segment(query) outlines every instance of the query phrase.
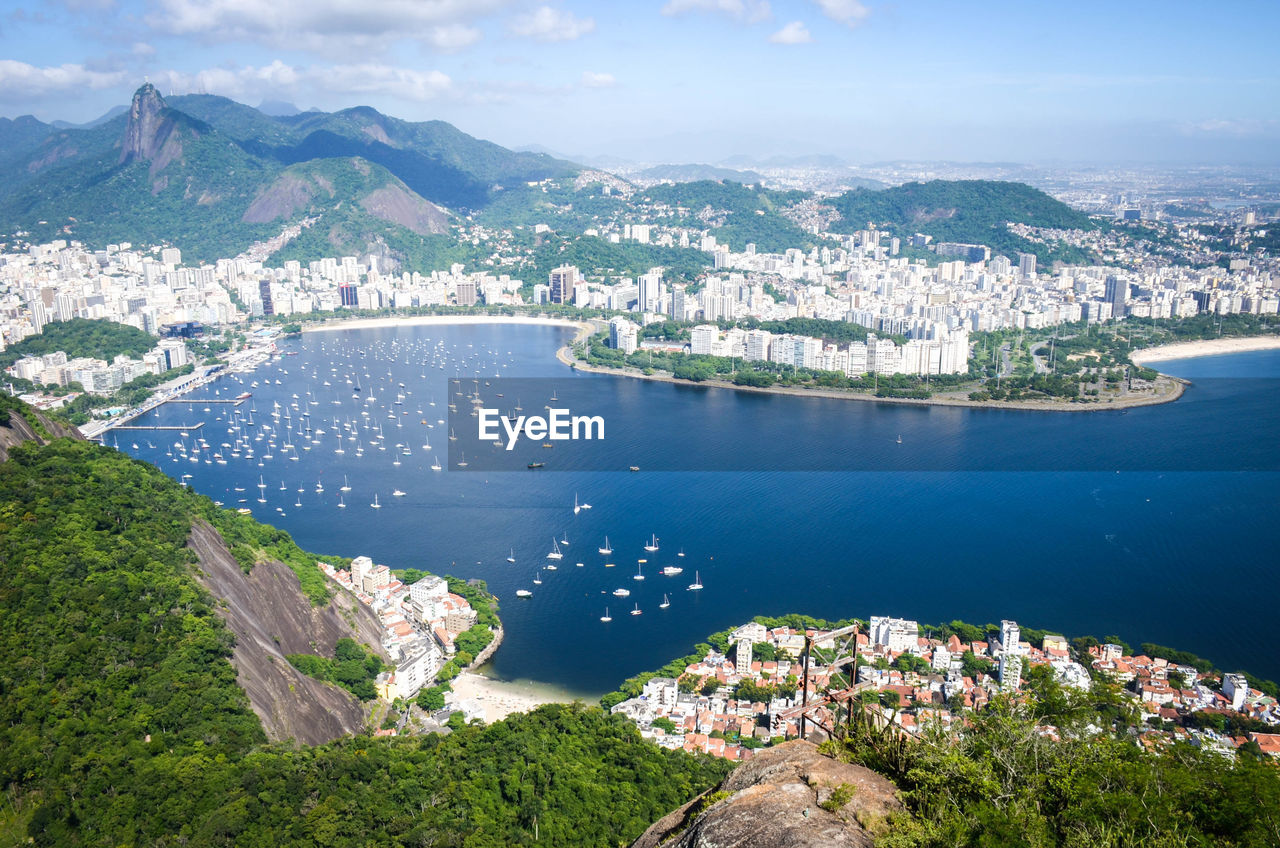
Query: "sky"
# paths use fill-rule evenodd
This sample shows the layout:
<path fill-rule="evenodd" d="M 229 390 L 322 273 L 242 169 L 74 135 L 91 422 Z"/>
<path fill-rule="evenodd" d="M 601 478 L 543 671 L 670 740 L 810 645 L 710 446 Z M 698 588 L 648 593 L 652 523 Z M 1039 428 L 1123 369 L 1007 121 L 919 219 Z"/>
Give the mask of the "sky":
<path fill-rule="evenodd" d="M 563 155 L 615 156 L 639 162 L 716 162 L 731 156 L 833 154 L 855 163 L 894 160 L 1049 163 L 1280 163 L 1280 2 L 1004 2 L 997 0 L 634 0 L 619 2 L 543 0 L 6 0 L 0 7 L 0 116 L 84 122 L 122 104 L 148 78 L 165 94 L 216 93 L 252 105 L 275 100 L 328 110 L 365 104 L 406 120 L 446 119 L 466 132 L 511 147 L 536 145 Z"/>

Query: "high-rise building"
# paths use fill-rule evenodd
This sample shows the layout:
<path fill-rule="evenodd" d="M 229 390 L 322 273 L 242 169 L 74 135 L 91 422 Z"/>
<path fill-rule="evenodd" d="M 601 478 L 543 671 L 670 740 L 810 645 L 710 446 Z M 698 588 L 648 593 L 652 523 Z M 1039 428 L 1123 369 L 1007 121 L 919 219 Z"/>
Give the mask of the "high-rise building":
<path fill-rule="evenodd" d="M 1128 282 L 1114 275 L 1108 275 L 1105 281 L 1104 300 L 1111 305 L 1111 317 L 1119 318 L 1127 315 L 1126 304 L 1128 293 Z"/>
<path fill-rule="evenodd" d="M 1011 620 L 1002 620 L 1001 625 L 1001 645 L 1002 651 L 1006 652 L 1015 653 L 1019 652 L 1020 633 L 1020 629 L 1016 622 Z"/>
<path fill-rule="evenodd" d="M 699 325 L 692 328 L 691 333 L 691 342 L 690 353 L 695 354 L 708 355 L 712 353 L 713 346 L 719 337 L 719 328 L 713 325 Z"/>
<path fill-rule="evenodd" d="M 638 282 L 638 311 L 645 312 L 651 312 L 657 309 L 661 296 L 662 277 L 660 273 L 650 272 L 640 276 Z"/>
<path fill-rule="evenodd" d="M 1019 253 L 1019 269 L 1022 276 L 1027 277 L 1035 275 L 1037 258 L 1035 254 L 1027 253 Z"/>
<path fill-rule="evenodd" d="M 473 306 L 477 303 L 476 284 L 474 281 L 459 281 L 456 285 L 456 297 L 458 306 L 467 307 Z"/>
<path fill-rule="evenodd" d="M 743 638 L 736 643 L 735 656 L 735 671 L 739 674 L 749 674 L 751 670 L 753 648 L 752 643 L 749 639 Z"/>
<path fill-rule="evenodd" d="M 566 266 L 555 267 L 549 274 L 549 301 L 554 304 L 562 304 L 567 303 L 572 295 L 575 286 L 580 280 L 580 271 L 574 266 Z"/>
<path fill-rule="evenodd" d="M 1022 668 L 1022 655 L 1012 652 L 1003 652 L 1000 657 L 999 666 L 1000 691 L 1008 693 L 1017 691 L 1020 686 L 1020 679 Z"/>
<path fill-rule="evenodd" d="M 338 287 L 340 303 L 342 307 L 354 308 L 358 306 L 358 294 L 357 287 L 353 284 L 345 284 Z"/>
<path fill-rule="evenodd" d="M 264 279 L 259 281 L 259 293 L 263 315 L 275 315 L 275 309 L 271 289 L 271 283 L 269 279 Z"/>

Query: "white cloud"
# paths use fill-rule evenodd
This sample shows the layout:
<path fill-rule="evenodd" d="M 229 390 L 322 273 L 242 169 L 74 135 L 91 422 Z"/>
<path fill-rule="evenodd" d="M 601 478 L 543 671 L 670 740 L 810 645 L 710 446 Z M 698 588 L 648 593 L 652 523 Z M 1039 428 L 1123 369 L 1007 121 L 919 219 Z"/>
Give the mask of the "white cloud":
<path fill-rule="evenodd" d="M 616 79 L 611 73 L 591 72 L 587 71 L 582 73 L 581 82 L 582 85 L 589 88 L 606 88 L 616 86 Z"/>
<path fill-rule="evenodd" d="M 169 34 L 195 36 L 209 42 L 249 41 L 293 49 L 303 49 L 331 54 L 337 52 L 350 53 L 401 39 L 417 39 L 434 46 L 444 44 L 446 49 L 457 49 L 465 38 L 468 23 L 509 6 L 514 0 L 323 0 L 292 2 L 288 0 L 156 0 L 156 10 L 147 19 L 151 26 Z"/>
<path fill-rule="evenodd" d="M 723 14 L 740 21 L 754 23 L 770 20 L 773 15 L 768 0 L 668 0 L 661 10 L 663 15 L 675 16 L 693 12 L 709 12 Z"/>
<path fill-rule="evenodd" d="M 481 30 L 461 24 L 450 24 L 433 27 L 425 33 L 424 38 L 427 43 L 437 50 L 444 52 L 454 52 L 467 48 L 481 39 Z"/>
<path fill-rule="evenodd" d="M 870 9 L 859 0 L 813 0 L 828 18 L 851 27 L 859 26 L 870 14 Z"/>
<path fill-rule="evenodd" d="M 113 87 L 126 82 L 126 72 L 120 70 L 102 71 L 89 69 L 79 64 L 40 67 L 14 60 L 0 59 L 0 98 L 9 101 L 21 101 L 46 97 L 51 95 L 72 94 L 86 89 L 97 90 Z"/>
<path fill-rule="evenodd" d="M 555 9 L 544 5 L 529 13 L 517 16 L 510 22 L 509 29 L 516 35 L 546 42 L 567 41 L 576 39 L 591 32 L 596 28 L 594 18 L 577 18 L 572 13 Z"/>
<path fill-rule="evenodd" d="M 192 73 L 167 71 L 154 76 L 162 93 L 210 93 L 241 100 L 256 100 L 266 96 L 292 98 L 344 94 L 367 98 L 371 95 L 417 102 L 436 100 L 453 93 L 451 78 L 439 71 L 421 71 L 374 63 L 346 64 L 297 68 L 277 60 L 263 67 L 213 68 Z"/>
<path fill-rule="evenodd" d="M 813 39 L 809 31 L 802 21 L 792 21 L 770 36 L 769 41 L 776 44 L 793 45 L 811 43 Z"/>

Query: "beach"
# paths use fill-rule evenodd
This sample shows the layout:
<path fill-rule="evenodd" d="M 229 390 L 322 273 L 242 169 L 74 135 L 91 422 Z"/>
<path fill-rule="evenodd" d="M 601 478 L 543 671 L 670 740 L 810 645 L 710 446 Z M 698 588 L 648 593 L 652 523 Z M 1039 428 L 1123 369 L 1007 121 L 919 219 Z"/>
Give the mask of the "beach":
<path fill-rule="evenodd" d="M 505 718 L 514 713 L 527 712 L 547 703 L 570 703 L 575 700 L 574 696 L 549 685 L 525 681 L 520 682 L 495 680 L 473 672 L 462 672 L 452 682 L 453 690 L 458 699 L 474 699 L 483 706 L 485 722 L 491 723 Z"/>
<path fill-rule="evenodd" d="M 578 338 L 582 338 L 594 331 L 590 322 L 572 320 L 563 318 L 476 314 L 472 315 L 436 315 L 347 319 L 310 323 L 303 326 L 304 333 L 360 329 L 386 328 L 409 325 L 515 324 L 546 326 L 557 326 L 575 328 L 579 331 Z"/>
<path fill-rule="evenodd" d="M 1235 338 L 1226 338 L 1180 342 L 1143 349 L 1133 352 L 1130 357 L 1135 364 L 1143 365 L 1152 362 L 1280 348 L 1280 336 L 1275 335 Z"/>

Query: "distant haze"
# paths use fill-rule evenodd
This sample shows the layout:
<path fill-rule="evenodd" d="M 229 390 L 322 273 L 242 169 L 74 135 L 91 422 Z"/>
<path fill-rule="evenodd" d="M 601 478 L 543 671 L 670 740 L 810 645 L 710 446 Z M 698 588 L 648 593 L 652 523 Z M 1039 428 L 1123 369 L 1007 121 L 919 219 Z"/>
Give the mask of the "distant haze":
<path fill-rule="evenodd" d="M 602 4 L 576 0 L 439 0 L 409 4 L 358 4 L 351 0 L 287 0 L 255 5 L 232 0 L 126 0 L 64 3 L 16 0 L 0 29 L 0 115 L 84 124 L 121 105 L 145 78 L 168 94 L 211 93 L 262 106 L 270 114 L 365 105 L 408 120 L 443 119 L 471 134 L 513 147 L 535 145 L 581 157 L 616 156 L 638 162 L 720 163 L 739 154 L 751 158 L 742 168 L 776 155 L 827 154 L 852 162 L 898 159 L 1270 163 L 1280 162 L 1280 68 L 1274 60 L 1280 4 L 1255 0 L 1231 4 L 1229 11 L 1198 3 L 963 4 L 924 0 L 908 4 L 860 0 L 677 0 L 648 4 Z"/>

